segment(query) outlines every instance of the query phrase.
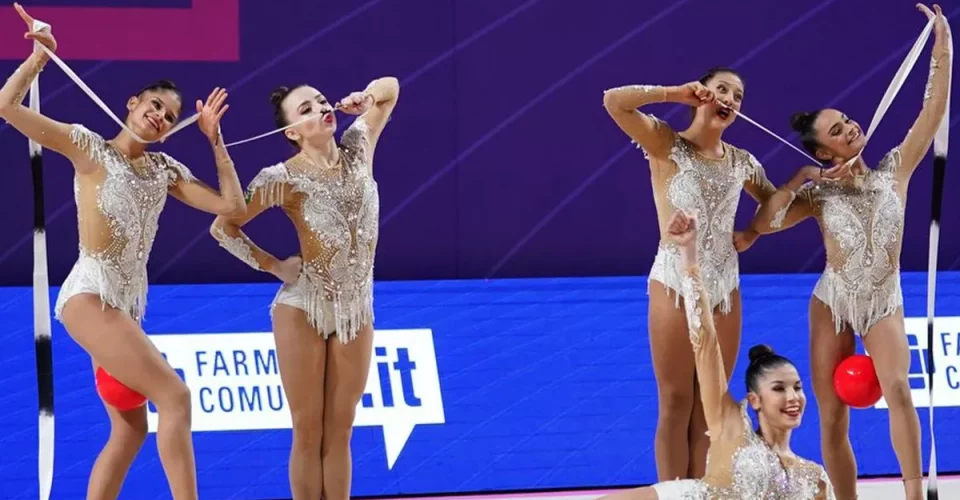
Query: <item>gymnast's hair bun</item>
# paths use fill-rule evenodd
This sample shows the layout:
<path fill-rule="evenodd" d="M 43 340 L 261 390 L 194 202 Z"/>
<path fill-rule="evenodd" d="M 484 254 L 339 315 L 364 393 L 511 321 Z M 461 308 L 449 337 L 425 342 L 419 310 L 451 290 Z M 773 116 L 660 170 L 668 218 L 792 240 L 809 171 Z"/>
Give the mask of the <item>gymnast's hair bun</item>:
<path fill-rule="evenodd" d="M 182 101 L 182 94 L 174 82 L 164 79 L 160 79 L 140 89 L 135 95 L 139 97 L 148 92 L 170 91 L 176 94 Z"/>
<path fill-rule="evenodd" d="M 791 121 L 791 126 L 794 131 L 801 133 L 805 133 L 811 129 L 815 118 L 814 114 L 802 112 L 792 114 Z"/>
<path fill-rule="evenodd" d="M 151 85 L 154 86 L 169 89 L 177 89 L 176 85 L 173 81 L 166 79 L 160 79 Z"/>
<path fill-rule="evenodd" d="M 270 95 L 270 101 L 272 105 L 276 106 L 280 106 L 284 98 L 290 93 L 290 88 L 282 86 L 273 90 Z"/>
<path fill-rule="evenodd" d="M 755 363 L 760 360 L 766 357 L 775 355 L 775 353 L 771 347 L 767 345 L 763 344 L 758 344 L 750 348 L 749 353 L 749 360 L 751 364 Z"/>

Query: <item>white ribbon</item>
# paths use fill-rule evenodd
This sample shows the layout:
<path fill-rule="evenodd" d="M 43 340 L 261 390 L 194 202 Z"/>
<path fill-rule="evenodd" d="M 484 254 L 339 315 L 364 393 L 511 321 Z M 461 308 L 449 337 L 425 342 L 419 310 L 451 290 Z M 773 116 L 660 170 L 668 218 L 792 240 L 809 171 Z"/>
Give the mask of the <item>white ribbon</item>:
<path fill-rule="evenodd" d="M 52 61 L 58 65 L 71 80 L 79 86 L 84 93 L 124 130 L 140 143 L 147 144 L 162 142 L 172 135 L 197 121 L 201 115 L 196 114 L 180 122 L 158 140 L 152 141 L 147 141 L 141 138 L 121 121 L 99 97 L 67 64 L 46 47 L 38 43 L 34 45 L 39 47 L 49 56 Z M 329 112 L 329 111 L 313 113 L 294 123 L 259 135 L 224 145 L 226 148 L 258 140 L 271 135 L 279 133 Z M 52 25 L 38 20 L 34 20 L 32 31 L 39 32 L 45 29 L 50 30 Z M 340 102 L 334 108 L 334 110 L 340 109 Z"/>
<path fill-rule="evenodd" d="M 871 137 L 902 87 L 907 77 L 919 58 L 921 52 L 932 31 L 936 16 L 927 24 L 891 82 L 876 111 L 866 134 L 864 146 L 856 155 L 848 160 L 844 165 L 848 166 L 861 156 L 867 142 Z M 745 120 L 806 157 L 819 166 L 824 167 L 820 162 L 788 141 L 779 136 L 742 113 L 721 102 L 716 101 L 721 105 Z M 937 133 L 938 137 L 942 136 L 946 137 L 949 119 L 945 117 Z M 945 151 L 946 146 L 945 137 L 943 141 Z"/>
<path fill-rule="evenodd" d="M 165 141 L 169 137 L 179 131 L 197 121 L 200 117 L 199 113 L 192 116 L 180 122 L 159 139 L 154 141 L 147 141 L 140 137 L 128 127 L 123 121 L 118 118 L 93 90 L 89 88 L 77 74 L 62 60 L 46 47 L 39 43 L 35 45 L 43 49 L 46 54 L 64 71 L 71 80 L 75 83 L 111 118 L 124 130 L 130 134 L 135 140 L 143 144 L 148 144 Z M 33 32 L 39 32 L 44 29 L 51 29 L 51 25 L 37 20 L 35 20 L 33 26 Z"/>
<path fill-rule="evenodd" d="M 861 156 L 873 134 L 895 98 L 909 74 L 919 58 L 932 30 L 937 17 L 935 15 L 928 23 L 903 62 L 888 87 L 875 113 L 867 131 L 863 148 L 853 157 L 848 160 L 844 165 L 849 166 Z"/>
<path fill-rule="evenodd" d="M 224 147 L 228 148 L 233 146 L 250 142 L 284 131 L 288 129 L 306 122 L 332 111 L 324 111 L 322 112 L 317 112 L 309 114 L 302 119 L 296 122 L 280 128 L 255 136 L 231 143 L 225 145 Z M 337 109 L 341 108 L 339 102 L 333 109 Z"/>
<path fill-rule="evenodd" d="M 822 164 L 817 160 L 785 139 L 784 139 L 752 119 L 742 113 L 719 101 L 716 101 L 724 107 L 737 115 L 783 143 L 806 157 L 812 161 L 817 165 L 822 167 Z"/>

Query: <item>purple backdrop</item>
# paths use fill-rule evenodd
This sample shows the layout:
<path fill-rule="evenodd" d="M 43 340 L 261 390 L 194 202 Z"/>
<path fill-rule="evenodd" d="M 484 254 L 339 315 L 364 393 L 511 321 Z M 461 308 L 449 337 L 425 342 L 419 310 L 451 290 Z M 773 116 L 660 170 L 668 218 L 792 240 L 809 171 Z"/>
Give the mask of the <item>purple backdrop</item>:
<path fill-rule="evenodd" d="M 799 2 L 684 0 L 595 0 L 590 2 L 541 0 L 383 0 L 327 2 L 287 0 L 279 10 L 272 2 L 243 2 L 240 9 L 240 61 L 215 62 L 158 62 L 70 60 L 71 64 L 118 114 L 130 93 L 157 77 L 175 79 L 191 100 L 206 95 L 214 85 L 229 88 L 231 106 L 222 129 L 232 141 L 272 129 L 268 92 L 277 85 L 308 82 L 335 99 L 383 74 L 400 77 L 403 97 L 380 144 L 375 165 L 382 196 L 382 228 L 376 273 L 378 279 L 414 279 L 647 274 L 659 239 L 649 179 L 643 158 L 600 107 L 603 88 L 630 83 L 680 84 L 695 79 L 710 65 L 734 65 L 746 79 L 745 113 L 788 138 L 790 113 L 826 105 L 839 106 L 866 127 L 886 87 L 926 20 L 908 1 L 814 0 Z M 272 280 L 251 270 L 219 248 L 206 232 L 212 218 L 169 200 L 149 265 L 152 283 Z M 25 137 L 0 124 L 6 198 L 0 247 L 0 284 L 29 284 L 32 266 L 30 178 Z M 45 156 L 51 281 L 59 284 L 76 258 L 77 229 L 69 164 L 50 152 Z M 817 227 L 809 224 L 760 241 L 742 259 L 743 272 L 813 272 L 822 269 L 823 251 Z M 44 113 L 63 121 L 80 122 L 107 136 L 118 128 L 52 64 L 42 75 Z M 901 139 L 919 111 L 928 65 L 929 45 L 865 155 L 872 164 Z M 906 270 L 926 268 L 931 172 L 929 156 L 911 183 L 903 261 Z M 725 138 L 760 157 L 774 183 L 783 183 L 805 160 L 742 120 L 733 126 Z M 207 182 L 216 182 L 211 153 L 198 130 L 188 129 L 162 146 Z M 248 183 L 259 169 L 286 158 L 290 150 L 281 138 L 274 137 L 232 149 L 242 183 Z M 284 257 L 296 248 L 292 229 L 280 213 L 270 213 L 251 223 L 249 233 L 266 248 Z M 22 1 L 28 6 L 138 6 L 184 8 L 186 1 Z M 960 226 L 947 215 L 941 247 L 941 268 L 960 268 Z M 651 107 L 677 127 L 685 126 L 689 114 L 673 105 Z M 143 20 L 143 28 L 160 37 L 176 37 L 177 26 Z M 754 203 L 745 197 L 738 217 L 741 224 L 754 212 Z M 946 193 L 958 191 L 960 177 L 949 172 Z M 947 196 L 944 214 L 956 214 L 959 202 Z M 946 12 L 956 24 L 960 7 L 945 1 Z M 0 61 L 2 74 L 10 74 L 19 61 Z M 75 38 L 60 38 L 61 47 L 84 42 Z M 0 16 L 15 16 L 7 0 Z"/>

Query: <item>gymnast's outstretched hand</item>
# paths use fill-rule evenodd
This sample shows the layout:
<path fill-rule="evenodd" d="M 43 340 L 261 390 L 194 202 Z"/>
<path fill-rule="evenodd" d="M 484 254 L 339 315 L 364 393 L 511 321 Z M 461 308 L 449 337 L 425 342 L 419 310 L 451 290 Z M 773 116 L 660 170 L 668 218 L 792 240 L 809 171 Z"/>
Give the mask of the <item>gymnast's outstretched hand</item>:
<path fill-rule="evenodd" d="M 933 4 L 933 10 L 919 2 L 916 7 L 927 16 L 928 20 L 936 18 L 934 25 L 934 33 L 936 37 L 940 38 L 948 33 L 948 26 L 946 18 L 943 14 L 939 4 Z"/>
<path fill-rule="evenodd" d="M 34 31 L 35 19 L 28 14 L 19 3 L 14 3 L 14 8 L 27 25 L 28 30 L 24 38 L 32 40 L 48 48 L 51 52 L 55 52 L 57 48 L 57 43 L 49 26 L 44 27 L 38 31 Z M 39 47 L 34 50 L 42 52 Z"/>
<path fill-rule="evenodd" d="M 211 142 L 215 142 L 219 136 L 220 130 L 220 122 L 224 114 L 229 108 L 229 104 L 224 104 L 228 95 L 225 89 L 218 87 L 211 92 L 205 103 L 199 100 L 196 101 L 196 109 L 199 116 L 198 125 L 203 133 Z"/>
<path fill-rule="evenodd" d="M 686 268 L 697 264 L 697 218 L 696 214 L 688 214 L 681 210 L 674 212 L 668 222 L 667 233 L 668 240 L 677 245 L 681 256 L 682 265 Z"/>

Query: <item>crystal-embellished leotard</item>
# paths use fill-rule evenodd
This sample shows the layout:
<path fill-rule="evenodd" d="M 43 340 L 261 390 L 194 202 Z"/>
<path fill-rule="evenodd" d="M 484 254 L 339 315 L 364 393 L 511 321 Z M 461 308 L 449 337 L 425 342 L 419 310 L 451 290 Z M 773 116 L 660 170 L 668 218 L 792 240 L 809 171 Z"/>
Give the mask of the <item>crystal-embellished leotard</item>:
<path fill-rule="evenodd" d="M 73 125 L 70 136 L 74 144 L 102 169 L 84 179 L 74 176 L 74 192 L 78 213 L 79 235 L 79 258 L 61 287 L 55 307 L 55 313 L 58 320 L 67 301 L 75 295 L 89 293 L 98 295 L 105 304 L 125 312 L 138 322 L 143 320 L 147 293 L 147 262 L 158 227 L 159 216 L 165 204 L 169 188 L 179 180 L 194 180 L 191 171 L 165 153 L 147 152 L 141 157 L 131 161 L 97 134 L 80 125 Z"/>
<path fill-rule="evenodd" d="M 705 475 L 702 479 L 689 479 L 663 482 L 653 486 L 661 500 L 681 499 L 686 500 L 750 500 L 759 499 L 794 500 L 833 500 L 833 489 L 824 469 L 820 465 L 796 456 L 780 456 L 753 429 L 747 410 L 745 401 L 738 404 L 730 395 L 706 288 L 698 265 L 683 270 L 682 283 L 685 310 L 689 327 L 690 340 L 693 347 L 705 414 L 711 439 Z"/>
<path fill-rule="evenodd" d="M 808 204 L 824 235 L 827 257 L 826 267 L 814 290 L 814 295 L 831 309 L 838 333 L 848 323 L 860 336 L 864 335 L 880 320 L 896 312 L 903 304 L 900 276 L 900 259 L 904 221 L 904 203 L 897 191 L 896 172 L 900 164 L 900 147 L 888 152 L 875 170 L 867 170 L 861 185 L 814 183 L 805 185 L 797 194 L 796 201 Z"/>
<path fill-rule="evenodd" d="M 280 206 L 296 227 L 300 243 L 303 266 L 299 280 L 295 284 L 282 286 L 270 309 L 282 303 L 303 310 L 312 326 L 325 338 L 335 332 L 342 342 L 352 341 L 361 327 L 373 324 L 373 268 L 379 228 L 379 197 L 377 184 L 372 175 L 365 117 L 359 117 L 343 134 L 340 146 L 342 167 L 325 169 L 317 166 L 303 152 L 282 163 L 263 169 L 248 186 L 249 198 L 247 220 L 271 207 Z M 235 235 L 228 234 L 220 227 L 215 225 L 213 235 L 226 250 L 255 269 L 264 270 L 255 257 L 257 247 L 241 232 Z"/>
<path fill-rule="evenodd" d="M 939 71 L 951 65 L 949 36 L 938 38 L 931 55 L 930 68 L 921 113 L 901 144 L 890 151 L 882 158 L 876 169 L 865 168 L 861 176 L 834 181 L 816 179 L 805 184 L 794 193 L 789 185 L 770 198 L 754 221 L 754 226 L 762 232 L 773 232 L 791 226 L 808 217 L 815 217 L 820 227 L 826 250 L 826 266 L 814 290 L 814 296 L 830 308 L 838 334 L 849 325 L 857 335 L 864 336 L 880 321 L 898 312 L 903 305 L 900 277 L 900 259 L 903 242 L 906 194 L 910 177 L 929 148 L 935 132 L 944 116 L 949 95 L 950 71 Z M 795 180 L 805 180 L 798 174 Z"/>
<path fill-rule="evenodd" d="M 719 159 L 708 158 L 698 153 L 693 144 L 675 132 L 668 162 L 659 161 L 661 169 L 669 169 L 669 173 L 654 176 L 654 195 L 661 221 L 665 221 L 676 210 L 699 214 L 698 250 L 701 256 L 705 283 L 709 290 L 713 308 L 719 305 L 721 312 L 726 313 L 731 309 L 730 294 L 739 287 L 739 267 L 738 254 L 733 244 L 733 232 L 736 212 L 742 190 L 747 183 L 758 185 L 764 190 L 772 193 L 775 189 L 766 176 L 764 169 L 754 156 L 745 150 L 723 143 L 724 156 Z M 662 240 L 649 275 L 649 280 L 660 282 L 668 289 L 682 297 L 679 255 L 675 246 Z M 670 127 L 657 118 L 648 115 L 661 127 Z M 646 157 L 651 160 L 651 166 L 656 161 L 644 150 Z"/>
<path fill-rule="evenodd" d="M 829 480 L 823 467 L 811 461 L 797 457 L 789 460 L 781 458 L 752 428 L 744 400 L 739 409 L 743 430 L 736 442 L 713 442 L 709 451 L 706 476 L 702 479 L 689 479 L 663 482 L 654 485 L 660 500 L 682 499 L 687 500 L 738 500 L 761 499 L 794 500 L 833 499 L 834 495 Z"/>

